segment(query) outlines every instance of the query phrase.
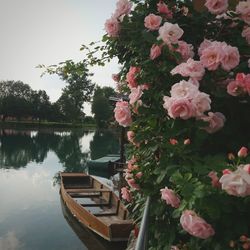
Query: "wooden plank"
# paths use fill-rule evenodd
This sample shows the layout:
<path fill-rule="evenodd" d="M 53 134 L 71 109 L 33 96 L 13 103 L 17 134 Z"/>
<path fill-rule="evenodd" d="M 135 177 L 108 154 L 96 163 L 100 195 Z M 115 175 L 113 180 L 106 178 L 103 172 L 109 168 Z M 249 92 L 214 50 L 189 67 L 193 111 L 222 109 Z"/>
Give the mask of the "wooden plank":
<path fill-rule="evenodd" d="M 86 207 L 96 207 L 101 206 L 99 207 L 104 206 L 110 206 L 110 204 L 108 203 L 83 203 L 85 204 L 80 204 L 81 206 Z"/>
<path fill-rule="evenodd" d="M 100 193 L 88 193 L 82 194 L 84 193 L 81 194 L 75 193 L 73 194 L 68 194 L 73 198 L 81 198 L 96 197 L 100 197 Z"/>
<path fill-rule="evenodd" d="M 98 217 L 101 216 L 112 216 L 116 215 L 116 212 L 105 212 L 101 213 L 93 213 L 93 215 Z"/>
<path fill-rule="evenodd" d="M 93 190 L 93 188 L 85 189 L 80 188 L 82 189 L 77 189 L 73 188 L 75 189 L 66 189 L 66 192 L 71 193 L 84 193 L 99 192 L 108 192 L 110 193 L 111 191 L 107 189 L 98 189 L 94 188 Z"/>

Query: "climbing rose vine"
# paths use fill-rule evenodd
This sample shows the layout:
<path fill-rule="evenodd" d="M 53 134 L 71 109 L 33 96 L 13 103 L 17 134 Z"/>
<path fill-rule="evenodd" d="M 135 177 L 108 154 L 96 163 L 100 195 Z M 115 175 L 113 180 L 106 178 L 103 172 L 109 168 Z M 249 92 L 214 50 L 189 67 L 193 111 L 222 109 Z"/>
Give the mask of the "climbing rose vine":
<path fill-rule="evenodd" d="M 205 250 L 250 249 L 250 161 L 247 150 L 250 146 L 250 46 L 250 0 L 200 0 L 196 1 L 184 0 L 119 0 L 113 14 L 105 23 L 106 33 L 103 38 L 103 58 L 117 57 L 122 69 L 113 75 L 118 92 L 126 98 L 117 102 L 114 112 L 116 121 L 122 126 L 128 128 L 127 167 L 124 173 L 127 185 L 122 188 L 122 196 L 139 228 L 146 198 L 151 196 L 148 249 Z"/>

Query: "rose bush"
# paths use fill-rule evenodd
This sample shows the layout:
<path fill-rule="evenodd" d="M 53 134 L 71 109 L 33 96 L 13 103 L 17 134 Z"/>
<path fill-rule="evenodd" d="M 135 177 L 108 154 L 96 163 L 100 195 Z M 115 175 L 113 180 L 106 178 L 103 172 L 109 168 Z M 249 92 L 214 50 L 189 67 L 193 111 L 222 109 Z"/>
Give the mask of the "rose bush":
<path fill-rule="evenodd" d="M 149 249 L 217 250 L 238 249 L 250 249 L 250 179 L 248 151 L 250 147 L 250 76 L 249 71 L 250 53 L 249 40 L 250 0 L 235 1 L 225 0 L 204 0 L 197 1 L 183 0 L 119 0 L 116 6 L 124 6 L 125 11 L 114 10 L 114 14 L 105 24 L 107 34 L 103 36 L 104 47 L 99 47 L 103 52 L 103 59 L 96 59 L 90 51 L 89 56 L 93 62 L 100 64 L 116 56 L 121 66 L 120 72 L 116 72 L 118 89 L 122 94 L 129 97 L 130 101 L 122 100 L 117 103 L 115 110 L 115 118 L 120 125 L 129 127 L 127 153 L 127 168 L 124 175 L 129 187 L 123 188 L 122 193 L 136 223 L 140 224 L 146 197 L 151 196 L 149 234 Z"/>

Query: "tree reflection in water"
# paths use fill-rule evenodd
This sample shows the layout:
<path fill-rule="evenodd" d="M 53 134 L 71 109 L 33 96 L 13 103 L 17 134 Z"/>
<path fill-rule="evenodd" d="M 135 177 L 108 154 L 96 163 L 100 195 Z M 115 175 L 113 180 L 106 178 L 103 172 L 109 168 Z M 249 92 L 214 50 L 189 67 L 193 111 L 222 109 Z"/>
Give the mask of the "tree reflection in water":
<path fill-rule="evenodd" d="M 72 131 L 65 133 L 61 133 L 47 130 L 42 132 L 42 130 L 37 132 L 31 131 L 22 131 L 6 129 L 0 129 L 0 168 L 12 168 L 17 169 L 26 166 L 30 162 L 34 162 L 39 163 L 43 162 L 46 158 L 49 150 L 54 151 L 58 157 L 63 167 L 64 171 L 72 172 L 75 171 L 83 171 L 85 167 L 87 159 L 89 156 L 89 152 L 85 153 L 82 153 L 81 146 L 79 142 L 82 137 L 89 132 L 79 131 Z"/>
<path fill-rule="evenodd" d="M 108 154 L 119 154 L 119 130 L 117 134 L 113 131 L 105 130 L 107 131 L 96 131 L 95 135 L 94 133 L 93 139 L 90 143 L 90 149 L 91 159 L 96 159 L 104 156 Z"/>
<path fill-rule="evenodd" d="M 0 168 L 11 169 L 18 169 L 26 166 L 30 162 L 42 163 L 46 158 L 49 151 L 53 151 L 57 156 L 62 166 L 62 170 L 66 172 L 81 172 L 86 171 L 86 163 L 88 159 L 95 159 L 110 154 L 119 153 L 119 134 L 117 134 L 112 131 L 96 131 L 87 151 L 83 151 L 81 141 L 83 137 L 89 134 L 89 132 L 78 129 L 79 130 L 71 130 L 67 132 L 56 132 L 50 129 L 42 129 L 38 131 L 5 129 L 0 129 Z M 59 181 L 57 174 L 54 179 L 55 184 Z"/>

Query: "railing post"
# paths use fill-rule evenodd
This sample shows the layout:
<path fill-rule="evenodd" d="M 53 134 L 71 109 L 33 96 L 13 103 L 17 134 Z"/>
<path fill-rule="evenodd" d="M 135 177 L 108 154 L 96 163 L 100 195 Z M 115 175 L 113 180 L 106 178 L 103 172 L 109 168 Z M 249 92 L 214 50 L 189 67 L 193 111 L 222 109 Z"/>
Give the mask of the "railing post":
<path fill-rule="evenodd" d="M 150 198 L 148 195 L 146 202 L 144 211 L 143 216 L 141 223 L 138 237 L 136 245 L 135 250 L 146 250 L 147 248 L 147 243 L 148 239 L 147 238 L 148 230 L 149 212 L 150 202 Z"/>

